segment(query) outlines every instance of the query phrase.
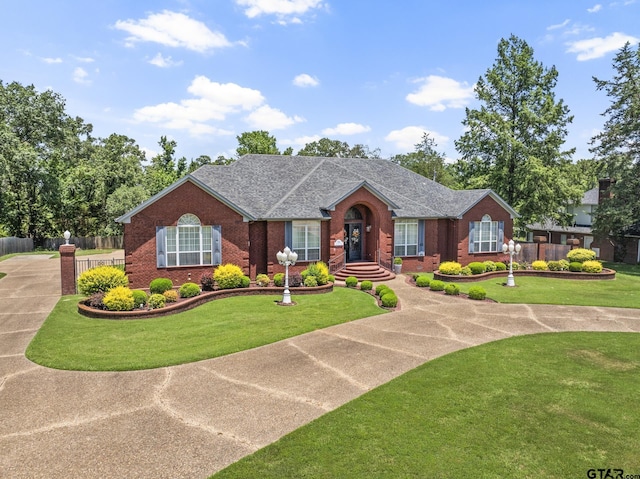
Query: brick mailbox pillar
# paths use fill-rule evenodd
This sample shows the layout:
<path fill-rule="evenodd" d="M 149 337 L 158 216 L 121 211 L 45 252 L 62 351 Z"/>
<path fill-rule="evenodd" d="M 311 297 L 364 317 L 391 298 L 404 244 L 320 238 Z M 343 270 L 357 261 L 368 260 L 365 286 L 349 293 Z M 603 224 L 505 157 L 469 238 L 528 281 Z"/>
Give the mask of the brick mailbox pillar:
<path fill-rule="evenodd" d="M 66 244 L 59 247 L 61 266 L 61 295 L 69 295 L 76 294 L 76 272 L 75 253 L 76 247 L 72 244 Z"/>

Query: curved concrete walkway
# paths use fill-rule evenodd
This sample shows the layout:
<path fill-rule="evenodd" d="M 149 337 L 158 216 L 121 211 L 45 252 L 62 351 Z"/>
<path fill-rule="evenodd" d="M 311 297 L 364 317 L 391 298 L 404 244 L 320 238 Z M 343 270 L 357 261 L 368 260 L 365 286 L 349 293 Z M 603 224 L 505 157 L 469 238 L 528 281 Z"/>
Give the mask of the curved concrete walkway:
<path fill-rule="evenodd" d="M 21 256 L 0 263 L 0 270 L 9 274 L 0 281 L 0 478 L 203 478 L 352 399 L 429 360 L 449 352 L 514 335 L 564 331 L 640 331 L 640 310 L 587 307 L 532 305 L 502 305 L 442 296 L 407 285 L 403 275 L 389 282 L 400 298 L 402 310 L 321 330 L 242 353 L 185 365 L 138 372 L 95 373 L 52 370 L 33 364 L 24 357 L 25 348 L 59 297 L 59 261 L 39 256 Z"/>

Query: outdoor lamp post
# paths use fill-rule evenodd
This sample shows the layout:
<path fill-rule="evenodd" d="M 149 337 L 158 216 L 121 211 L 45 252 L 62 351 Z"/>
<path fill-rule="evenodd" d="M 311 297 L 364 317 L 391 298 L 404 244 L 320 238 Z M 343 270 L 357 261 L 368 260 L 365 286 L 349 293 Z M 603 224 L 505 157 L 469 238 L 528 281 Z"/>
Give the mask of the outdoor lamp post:
<path fill-rule="evenodd" d="M 507 286 L 511 287 L 515 286 L 515 281 L 513 273 L 513 258 L 514 254 L 518 254 L 521 249 L 521 244 L 515 244 L 512 238 L 508 244 L 503 243 L 502 248 L 504 254 L 509 254 L 510 258 L 509 267 L 509 272 L 507 280 Z"/>
<path fill-rule="evenodd" d="M 288 269 L 290 265 L 295 265 L 298 257 L 297 253 L 291 251 L 289 247 L 285 247 L 284 251 L 280 251 L 276 254 L 279 264 L 286 266 L 285 267 L 285 279 L 284 292 L 282 302 L 282 304 L 291 304 L 291 297 L 289 289 Z"/>
<path fill-rule="evenodd" d="M 71 234 L 67 229 L 63 234 L 63 236 L 65 240 L 65 244 L 68 245 L 69 245 L 69 240 L 71 236 Z"/>

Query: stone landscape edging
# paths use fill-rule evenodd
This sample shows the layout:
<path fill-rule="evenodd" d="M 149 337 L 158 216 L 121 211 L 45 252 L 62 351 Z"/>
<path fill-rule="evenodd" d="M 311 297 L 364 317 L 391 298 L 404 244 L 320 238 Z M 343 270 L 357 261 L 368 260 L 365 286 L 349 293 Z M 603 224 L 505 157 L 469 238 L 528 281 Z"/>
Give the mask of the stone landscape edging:
<path fill-rule="evenodd" d="M 547 271 L 525 270 L 517 270 L 513 271 L 514 276 L 532 276 L 550 278 L 572 279 L 583 280 L 611 280 L 615 279 L 616 270 L 604 268 L 601 273 L 592 273 L 561 271 Z M 447 282 L 472 282 L 479 281 L 493 277 L 507 277 L 509 273 L 508 271 L 495 271 L 467 276 L 461 275 L 445 275 L 436 270 L 433 274 L 434 279 L 441 280 Z"/>
<path fill-rule="evenodd" d="M 284 287 L 266 286 L 268 287 L 256 287 L 227 289 L 204 292 L 197 296 L 190 298 L 181 299 L 174 303 L 169 303 L 165 307 L 150 310 L 144 309 L 139 309 L 131 311 L 111 311 L 95 309 L 81 302 L 78 303 L 78 311 L 81 315 L 92 318 L 99 319 L 124 320 L 125 319 L 142 319 L 160 317 L 174 314 L 192 309 L 207 302 L 217 299 L 238 296 L 263 295 L 270 294 L 283 294 Z M 292 295 L 302 295 L 327 293 L 333 291 L 333 282 L 326 285 L 311 287 L 294 287 L 290 288 Z"/>

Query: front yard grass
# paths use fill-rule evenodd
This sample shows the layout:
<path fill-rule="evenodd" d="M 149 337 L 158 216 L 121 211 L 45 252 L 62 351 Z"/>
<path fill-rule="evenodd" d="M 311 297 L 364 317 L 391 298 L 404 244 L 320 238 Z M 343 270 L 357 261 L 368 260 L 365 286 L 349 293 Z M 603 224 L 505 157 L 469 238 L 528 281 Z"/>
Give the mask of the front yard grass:
<path fill-rule="evenodd" d="M 62 297 L 27 348 L 26 355 L 29 359 L 44 366 L 58 369 L 104 371 L 148 369 L 191 362 L 220 356 L 260 346 L 329 326 L 383 313 L 372 296 L 357 290 L 336 287 L 331 293 L 312 295 L 293 295 L 297 306 L 283 307 L 275 304 L 282 296 L 257 296 L 237 297 L 215 300 L 188 311 L 165 317 L 136 320 L 108 320 L 87 318 L 77 313 L 77 304 L 83 297 L 79 295 Z"/>
<path fill-rule="evenodd" d="M 587 477 L 588 469 L 609 468 L 623 469 L 625 474 L 640 473 L 640 446 L 636 438 L 640 423 L 640 411 L 637 406 L 637 393 L 640 387 L 640 334 L 598 332 L 546 334 L 511 338 L 452 353 L 429 362 L 327 414 L 212 476 L 218 479 L 257 477 L 264 478 L 396 478 L 423 477 L 446 478 L 474 477 L 491 478 L 522 477 L 568 478 Z"/>

